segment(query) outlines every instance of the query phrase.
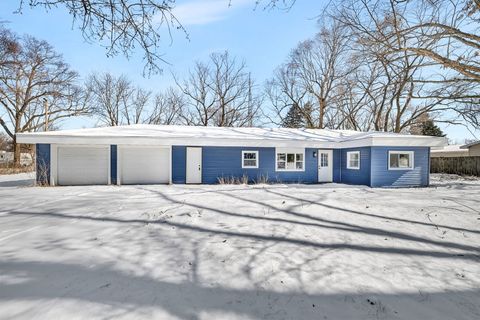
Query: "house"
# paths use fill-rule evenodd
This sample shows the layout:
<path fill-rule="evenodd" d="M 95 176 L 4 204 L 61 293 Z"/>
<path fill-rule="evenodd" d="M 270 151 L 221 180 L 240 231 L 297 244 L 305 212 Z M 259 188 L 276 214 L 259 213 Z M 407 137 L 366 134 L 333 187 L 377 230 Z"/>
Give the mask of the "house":
<path fill-rule="evenodd" d="M 14 161 L 14 153 L 8 151 L 0 150 L 0 164 L 6 164 Z M 20 158 L 20 164 L 24 166 L 28 166 L 32 164 L 33 160 L 32 159 L 32 155 L 28 153 L 21 153 Z"/>
<path fill-rule="evenodd" d="M 445 145 L 445 138 L 374 132 L 364 132 L 321 129 L 244 128 L 141 125 L 17 134 L 18 143 L 36 144 L 37 158 L 37 179 L 46 179 L 53 185 L 121 184 L 194 183 L 214 184 L 222 177 L 247 177 L 251 181 L 314 183 L 333 182 L 381 187 L 427 186 L 429 182 L 430 147 L 441 147 Z"/>
<path fill-rule="evenodd" d="M 7 151 L 1 150 L 0 151 L 0 164 L 8 162 L 8 158 Z"/>
<path fill-rule="evenodd" d="M 460 148 L 468 151 L 468 156 L 480 156 L 480 140 L 461 146 Z"/>
<path fill-rule="evenodd" d="M 476 141 L 465 145 L 448 145 L 441 148 L 435 149 L 431 151 L 431 158 L 444 157 L 448 157 L 446 158 L 456 157 L 480 156 L 480 141 Z"/>
<path fill-rule="evenodd" d="M 464 149 L 460 148 L 464 145 L 447 145 L 442 148 L 434 149 L 431 150 L 431 156 L 432 158 L 445 157 L 465 157 L 469 155 L 468 149 Z"/>

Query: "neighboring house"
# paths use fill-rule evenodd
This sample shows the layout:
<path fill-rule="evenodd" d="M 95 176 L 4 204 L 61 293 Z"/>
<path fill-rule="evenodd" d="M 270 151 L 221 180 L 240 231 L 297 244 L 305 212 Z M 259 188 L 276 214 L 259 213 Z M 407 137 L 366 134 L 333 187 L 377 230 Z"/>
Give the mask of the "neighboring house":
<path fill-rule="evenodd" d="M 316 183 L 333 182 L 383 187 L 427 186 L 429 182 L 430 147 L 443 147 L 446 142 L 445 138 L 374 132 L 339 131 L 335 130 L 270 128 L 234 128 L 179 126 L 134 125 L 128 126 L 17 134 L 18 143 L 36 144 L 37 158 L 37 179 L 44 177 L 53 185 L 113 184 L 200 183 L 213 184 L 223 177 L 247 177 L 250 181 Z"/>
<path fill-rule="evenodd" d="M 469 144 L 463 145 L 448 145 L 441 148 L 431 149 L 431 158 L 436 157 L 434 158 L 441 157 L 461 157 L 476 156 L 480 156 L 480 141 L 476 141 Z"/>
<path fill-rule="evenodd" d="M 431 156 L 432 158 L 443 157 L 465 157 L 469 155 L 469 151 L 465 149 L 461 149 L 462 145 L 447 145 L 442 148 L 434 149 L 431 150 Z"/>
<path fill-rule="evenodd" d="M 480 156 L 480 140 L 461 146 L 461 149 L 469 151 L 468 152 L 468 156 Z"/>
<path fill-rule="evenodd" d="M 3 151 L 4 150 L 0 151 L 0 164 L 8 163 L 13 162 L 14 158 L 14 156 L 13 152 Z M 32 164 L 33 160 L 32 159 L 32 155 L 28 153 L 21 153 L 20 162 L 20 164 L 26 166 Z"/>

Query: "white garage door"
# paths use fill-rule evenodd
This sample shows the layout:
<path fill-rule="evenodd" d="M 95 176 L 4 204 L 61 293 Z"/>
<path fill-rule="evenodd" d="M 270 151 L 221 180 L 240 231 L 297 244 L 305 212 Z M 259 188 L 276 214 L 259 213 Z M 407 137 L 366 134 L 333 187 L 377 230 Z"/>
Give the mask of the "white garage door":
<path fill-rule="evenodd" d="M 120 180 L 121 184 L 154 184 L 169 183 L 170 179 L 170 148 L 152 147 L 120 147 L 120 158 L 121 176 Z"/>
<path fill-rule="evenodd" d="M 59 146 L 57 152 L 57 180 L 59 185 L 83 185 L 108 184 L 109 166 L 109 147 L 104 146 L 100 147 L 63 147 Z"/>

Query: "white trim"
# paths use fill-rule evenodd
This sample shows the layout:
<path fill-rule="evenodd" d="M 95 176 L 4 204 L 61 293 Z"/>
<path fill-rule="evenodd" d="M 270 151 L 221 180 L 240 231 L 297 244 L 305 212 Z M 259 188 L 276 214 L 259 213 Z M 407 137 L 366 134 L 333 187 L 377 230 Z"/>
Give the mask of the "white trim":
<path fill-rule="evenodd" d="M 275 151 L 275 171 L 278 172 L 304 172 L 305 170 L 305 156 L 306 156 L 304 148 L 276 148 Z M 294 154 L 295 156 L 295 168 L 297 163 L 296 158 L 296 154 L 302 154 L 302 169 L 286 169 L 288 168 L 283 169 L 279 169 L 278 166 L 278 154 L 282 154 L 282 153 L 286 155 L 285 164 L 286 168 L 287 166 L 287 154 Z"/>
<path fill-rule="evenodd" d="M 108 179 L 108 181 L 107 185 L 111 185 L 111 145 L 108 145 L 107 152 L 108 153 L 107 156 Z"/>
<path fill-rule="evenodd" d="M 117 156 L 116 154 L 117 160 L 117 185 L 120 186 L 121 184 L 121 168 L 122 164 L 121 157 L 121 152 L 122 146 L 118 145 L 117 146 Z"/>
<path fill-rule="evenodd" d="M 361 160 L 360 155 L 360 151 L 347 151 L 346 167 L 347 169 L 356 170 L 360 170 L 360 165 Z M 358 155 L 358 166 L 356 167 L 350 165 L 350 159 L 352 155 L 353 155 L 356 154 Z"/>
<path fill-rule="evenodd" d="M 405 146 L 442 147 L 446 145 L 446 139 L 442 137 L 414 136 L 398 136 L 382 137 L 348 138 L 326 141 L 305 138 L 305 139 L 294 138 L 290 139 L 256 139 L 193 137 L 177 137 L 145 136 L 76 136 L 66 134 L 60 134 L 52 135 L 40 133 L 20 133 L 16 135 L 18 143 L 34 144 L 41 143 L 49 144 L 98 145 L 141 145 L 168 146 L 173 145 L 202 146 L 230 146 L 253 147 L 313 148 L 322 149 L 355 148 L 365 146 Z"/>
<path fill-rule="evenodd" d="M 388 170 L 412 170 L 415 168 L 414 159 L 414 151 L 403 151 L 389 150 L 388 153 L 388 157 L 387 161 L 388 165 Z M 397 167 L 399 168 L 390 167 L 390 158 L 391 154 L 406 154 L 410 156 L 410 167 Z"/>
<path fill-rule="evenodd" d="M 242 154 L 241 159 L 242 169 L 255 169 L 259 168 L 259 152 L 255 150 L 242 150 Z M 256 165 L 254 166 L 245 166 L 244 163 L 244 154 L 246 153 L 253 153 L 257 156 L 255 156 L 255 161 Z"/>
<path fill-rule="evenodd" d="M 173 182 L 173 159 L 172 161 L 173 151 L 172 153 L 173 146 L 170 146 L 169 149 L 169 180 L 169 184 L 172 184 Z"/>
<path fill-rule="evenodd" d="M 57 177 L 57 156 L 58 158 L 57 152 L 58 146 L 54 144 L 50 145 L 50 184 L 51 186 L 55 186 L 56 185 Z"/>

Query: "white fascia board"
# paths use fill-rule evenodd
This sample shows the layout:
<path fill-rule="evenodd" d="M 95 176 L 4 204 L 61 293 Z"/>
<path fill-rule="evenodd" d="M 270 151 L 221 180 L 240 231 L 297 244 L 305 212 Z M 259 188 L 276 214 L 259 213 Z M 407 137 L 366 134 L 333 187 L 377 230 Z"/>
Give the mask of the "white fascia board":
<path fill-rule="evenodd" d="M 370 137 L 354 140 L 345 140 L 341 142 L 331 141 L 286 140 L 264 139 L 245 139 L 213 138 L 174 138 L 122 136 L 74 136 L 55 134 L 24 133 L 22 134 L 17 134 L 17 143 L 34 144 L 40 143 L 53 144 L 90 145 L 137 145 L 168 146 L 174 145 L 195 146 L 222 146 L 255 147 L 312 148 L 327 149 L 352 148 L 358 147 L 381 146 L 397 146 L 401 147 L 405 146 L 440 147 L 447 145 L 447 140 L 443 137 L 413 136 L 409 137 Z"/>
<path fill-rule="evenodd" d="M 362 139 L 346 141 L 337 144 L 337 148 L 354 148 L 358 147 L 379 146 L 404 147 L 441 147 L 446 146 L 447 142 L 446 138 L 442 137 L 427 137 L 429 136 L 422 137 L 418 136 L 406 137 L 396 137 L 371 137 Z"/>
<path fill-rule="evenodd" d="M 89 137 L 52 135 L 24 134 L 18 134 L 17 139 L 18 143 L 33 144 L 41 143 L 50 144 L 96 145 L 141 145 L 164 146 L 176 145 L 195 146 L 223 146 L 268 147 L 289 147 L 312 148 L 336 148 L 336 142 L 322 142 L 294 140 L 288 141 L 284 140 L 260 139 L 257 140 L 227 139 L 183 138 L 168 138 L 164 139 L 156 137 Z"/>

